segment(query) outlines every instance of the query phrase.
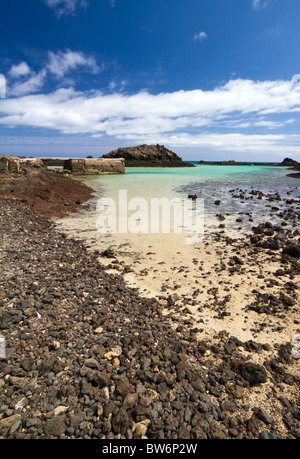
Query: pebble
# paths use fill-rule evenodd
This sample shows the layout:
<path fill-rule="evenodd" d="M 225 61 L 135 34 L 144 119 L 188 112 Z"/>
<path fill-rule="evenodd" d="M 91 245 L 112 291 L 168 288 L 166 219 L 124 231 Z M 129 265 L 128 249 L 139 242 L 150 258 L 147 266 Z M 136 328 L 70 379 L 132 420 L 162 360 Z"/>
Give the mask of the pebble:
<path fill-rule="evenodd" d="M 299 340 L 299 343 L 294 345 L 291 352 L 293 358 L 295 359 L 299 359 L 300 357 L 300 334 L 295 334 L 292 339 L 292 343 L 297 343 Z"/>
<path fill-rule="evenodd" d="M 0 438 L 147 438 L 151 439 L 276 438 L 296 438 L 300 430 L 299 409 L 296 402 L 282 389 L 288 383 L 289 391 L 299 392 L 299 376 L 288 369 L 295 361 L 290 359 L 292 346 L 295 342 L 269 349 L 254 342 L 242 342 L 225 332 L 216 333 L 214 341 L 191 341 L 190 324 L 182 324 L 181 331 L 175 331 L 162 312 L 162 306 L 155 299 L 141 298 L 136 290 L 127 288 L 121 276 L 108 274 L 98 261 L 97 254 L 87 251 L 84 245 L 54 230 L 51 222 L 35 213 L 23 204 L 2 201 L 0 208 L 0 229 L 3 236 L 2 253 L 3 265 L 0 282 L 0 330 L 6 342 L 6 358 L 0 360 Z M 257 393 L 272 407 L 276 405 L 277 417 L 273 419 L 262 409 L 254 411 L 250 395 Z M 167 305 L 179 305 L 181 300 L 174 296 Z M 293 306 L 286 297 L 285 308 Z M 238 259 L 231 268 L 240 267 Z M 256 364 L 257 357 L 262 358 L 262 364 Z M 269 399 L 264 392 L 266 388 L 271 394 Z M 290 284 L 290 300 L 294 291 Z M 217 292 L 214 298 L 218 305 Z"/>
<path fill-rule="evenodd" d="M 256 414 L 256 417 L 261 420 L 266 424 L 273 424 L 273 420 L 264 409 L 260 408 L 259 408 Z"/>

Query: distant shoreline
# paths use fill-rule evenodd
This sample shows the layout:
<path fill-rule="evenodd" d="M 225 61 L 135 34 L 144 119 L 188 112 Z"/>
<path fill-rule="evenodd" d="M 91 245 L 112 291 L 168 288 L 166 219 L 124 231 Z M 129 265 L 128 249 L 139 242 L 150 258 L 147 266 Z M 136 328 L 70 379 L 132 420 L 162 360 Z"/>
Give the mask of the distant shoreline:
<path fill-rule="evenodd" d="M 205 161 L 193 162 L 199 165 L 214 165 L 235 166 L 252 166 L 250 165 L 259 166 L 264 166 L 285 167 L 291 167 L 285 165 L 281 163 L 271 162 L 241 162 L 229 161 L 223 160 L 225 161 Z"/>
<path fill-rule="evenodd" d="M 288 177 L 300 178 L 300 164 L 293 161 L 291 161 L 295 164 L 289 163 L 285 163 L 285 161 L 281 162 L 282 163 L 270 162 L 246 162 L 224 161 L 202 161 L 202 160 L 198 162 L 194 162 L 198 165 L 210 165 L 233 166 L 258 166 L 277 167 L 281 167 L 294 172 L 287 174 Z"/>

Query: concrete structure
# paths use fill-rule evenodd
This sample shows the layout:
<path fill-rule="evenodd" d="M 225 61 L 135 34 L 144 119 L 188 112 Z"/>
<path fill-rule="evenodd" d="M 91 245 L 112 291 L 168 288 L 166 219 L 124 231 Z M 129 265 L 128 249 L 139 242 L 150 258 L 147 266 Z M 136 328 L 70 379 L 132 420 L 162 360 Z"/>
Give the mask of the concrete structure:
<path fill-rule="evenodd" d="M 92 159 L 94 158 L 78 159 L 71 158 L 64 161 L 63 168 L 70 171 L 74 175 L 87 175 L 120 174 L 125 174 L 125 162 L 123 158 L 113 159 L 106 159 L 102 158 Z"/>
<path fill-rule="evenodd" d="M 0 173 L 7 172 L 19 172 L 23 170 L 27 167 L 35 167 L 42 168 L 46 167 L 42 159 L 38 158 L 21 158 L 13 156 L 9 156 L 1 155 L 0 158 Z"/>
<path fill-rule="evenodd" d="M 14 156 L 10 156 L 0 155 L 0 173 L 9 172 L 20 172 L 28 167 L 37 168 L 59 167 L 66 171 L 67 171 L 74 175 L 92 175 L 115 174 L 125 174 L 125 162 L 123 158 L 112 159 L 100 158 L 22 158 Z"/>

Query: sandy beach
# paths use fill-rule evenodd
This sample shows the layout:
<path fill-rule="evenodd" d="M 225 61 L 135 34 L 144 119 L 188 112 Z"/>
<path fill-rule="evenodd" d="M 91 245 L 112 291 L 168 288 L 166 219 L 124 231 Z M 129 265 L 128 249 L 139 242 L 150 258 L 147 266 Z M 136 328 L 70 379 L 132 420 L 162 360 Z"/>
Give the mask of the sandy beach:
<path fill-rule="evenodd" d="M 255 220 L 243 217 L 246 227 L 241 223 L 235 224 L 236 215 L 225 216 L 222 225 L 217 215 L 227 210 L 215 205 L 216 217 L 209 216 L 204 219 L 204 233 L 200 243 L 187 244 L 186 232 L 166 234 L 143 234 L 99 233 L 96 229 L 96 222 L 99 214 L 96 210 L 97 199 L 102 194 L 95 188 L 96 197 L 90 203 L 88 210 L 57 221 L 55 226 L 73 237 L 84 241 L 89 249 L 100 254 L 99 260 L 109 273 L 122 274 L 128 286 L 137 289 L 141 296 L 147 298 L 156 298 L 165 309 L 164 312 L 176 329 L 178 325 L 178 313 L 183 320 L 189 320 L 193 326 L 199 328 L 199 336 L 212 337 L 215 332 L 225 331 L 242 340 L 255 340 L 261 343 L 280 344 L 290 341 L 299 329 L 299 313 L 297 306 L 284 315 L 284 309 L 278 314 L 259 314 L 253 310 L 252 304 L 256 302 L 259 295 L 274 295 L 277 299 L 285 292 L 288 296 L 291 280 L 295 285 L 293 291 L 294 297 L 299 284 L 299 271 L 296 267 L 291 274 L 284 263 L 282 264 L 282 246 L 294 236 L 298 242 L 299 199 L 295 199 L 289 205 L 277 195 L 265 200 L 264 208 Z M 254 235 L 253 229 L 266 222 L 271 228 L 265 228 L 265 235 L 263 239 L 266 249 L 260 248 L 250 240 Z M 270 213 L 272 199 L 276 199 L 278 210 Z M 267 246 L 274 240 L 281 242 L 272 250 Z M 261 204 L 261 196 L 257 195 L 258 200 Z M 260 218 L 265 213 L 266 219 Z"/>

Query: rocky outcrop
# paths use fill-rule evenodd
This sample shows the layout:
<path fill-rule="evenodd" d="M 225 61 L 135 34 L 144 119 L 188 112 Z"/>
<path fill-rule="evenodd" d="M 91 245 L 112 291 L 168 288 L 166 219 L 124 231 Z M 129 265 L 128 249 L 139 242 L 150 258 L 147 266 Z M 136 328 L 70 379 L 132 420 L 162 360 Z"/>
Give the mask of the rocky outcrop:
<path fill-rule="evenodd" d="M 193 167 L 193 165 L 184 161 L 175 153 L 169 150 L 162 145 L 143 145 L 132 147 L 119 148 L 103 156 L 103 158 L 124 158 L 125 162 L 125 166 L 130 167 Z"/>
<path fill-rule="evenodd" d="M 300 178 L 300 163 L 294 160 L 289 158 L 285 158 L 281 164 L 283 166 L 289 167 L 289 170 L 295 171 L 295 172 L 287 174 L 287 176 L 295 178 Z"/>
<path fill-rule="evenodd" d="M 299 163 L 297 161 L 290 158 L 286 158 L 282 161 L 281 165 L 284 166 L 299 166 Z"/>

